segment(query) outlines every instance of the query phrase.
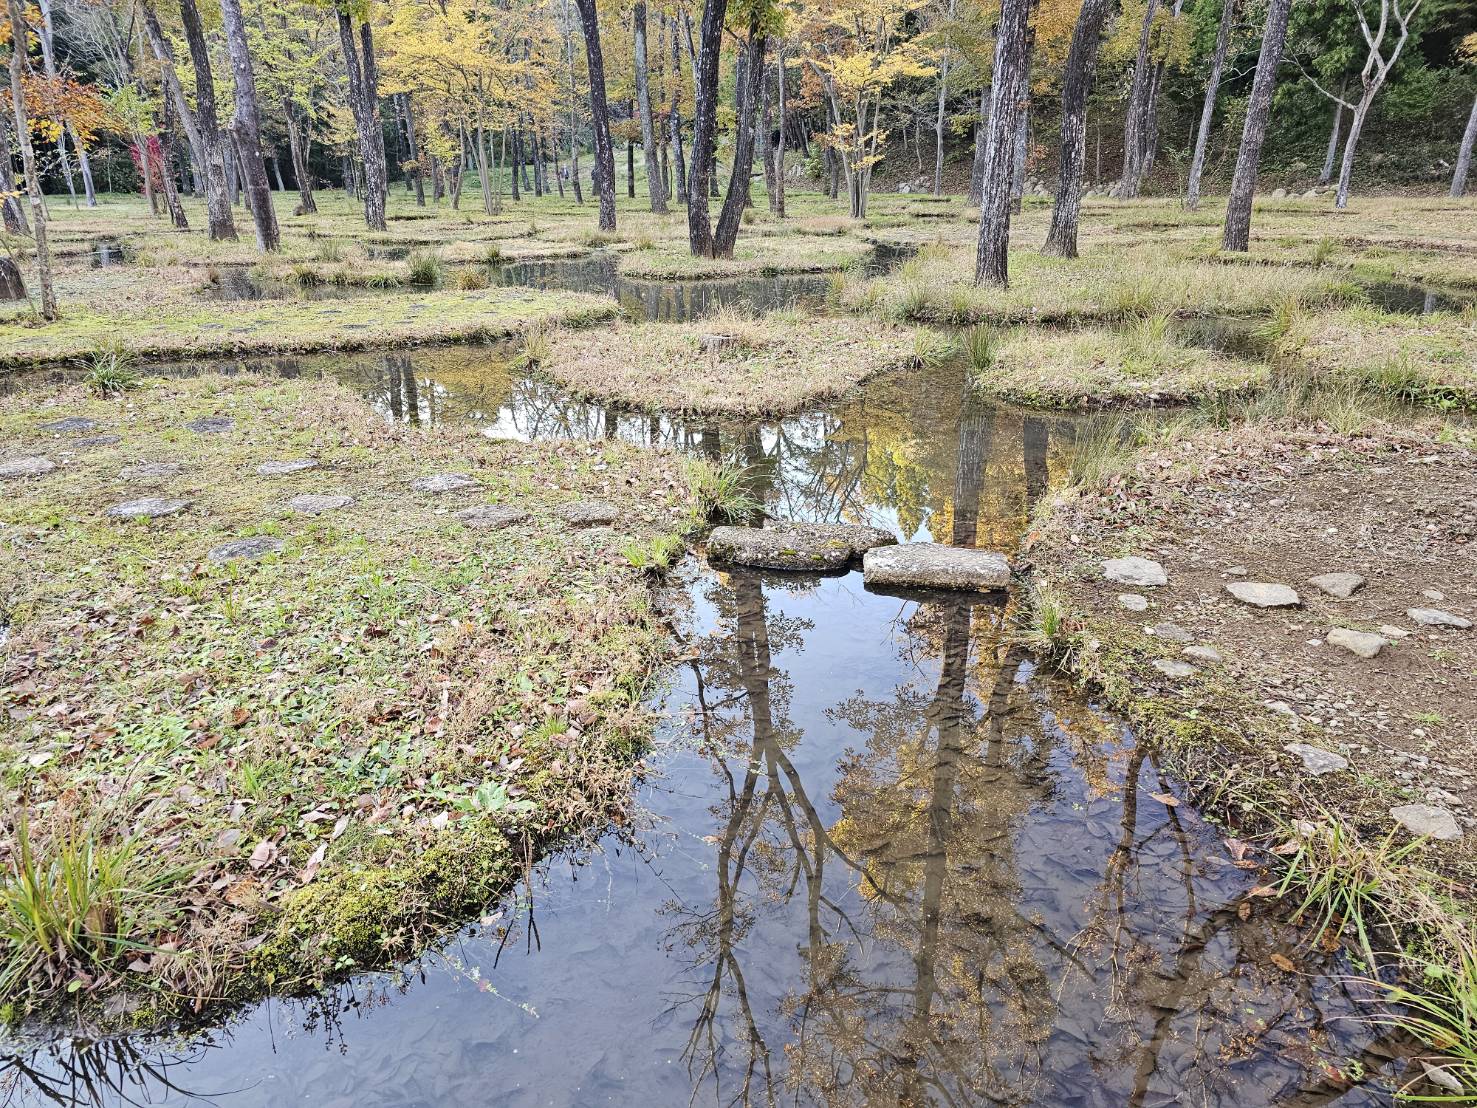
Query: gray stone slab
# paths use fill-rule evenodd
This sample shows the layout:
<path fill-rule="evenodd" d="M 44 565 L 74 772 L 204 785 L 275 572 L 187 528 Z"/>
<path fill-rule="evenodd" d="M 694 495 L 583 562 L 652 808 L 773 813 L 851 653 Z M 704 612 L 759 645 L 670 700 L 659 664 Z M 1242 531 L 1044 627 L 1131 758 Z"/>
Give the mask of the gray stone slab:
<path fill-rule="evenodd" d="M 1297 592 L 1289 586 L 1279 583 L 1244 581 L 1226 582 L 1223 587 L 1236 599 L 1251 606 L 1266 608 L 1296 607 L 1302 603 Z"/>
<path fill-rule="evenodd" d="M 355 502 L 353 497 L 347 495 L 331 494 L 303 494 L 287 500 L 288 507 L 295 511 L 305 514 L 316 515 L 350 506 Z"/>
<path fill-rule="evenodd" d="M 874 548 L 864 553 L 863 568 L 865 584 L 886 587 L 910 587 L 989 592 L 1002 590 L 1008 587 L 1011 577 L 1010 565 L 1005 556 L 998 553 L 926 543 L 911 543 Z"/>
<path fill-rule="evenodd" d="M 1156 561 L 1136 556 L 1125 557 L 1105 560 L 1102 564 L 1105 579 L 1116 583 L 1139 587 L 1159 587 L 1167 584 L 1167 575 L 1162 565 Z"/>
<path fill-rule="evenodd" d="M 616 506 L 606 501 L 595 499 L 581 499 L 561 506 L 555 510 L 556 516 L 571 527 L 585 527 L 606 526 L 614 523 L 620 517 L 620 511 Z"/>
<path fill-rule="evenodd" d="M 186 428 L 197 433 L 206 434 L 224 433 L 233 429 L 236 421 L 231 417 L 225 416 L 208 416 L 189 421 L 185 424 Z"/>
<path fill-rule="evenodd" d="M 1356 573 L 1339 571 L 1322 574 L 1309 578 L 1309 582 L 1325 593 L 1340 599 L 1347 599 L 1366 584 L 1366 578 Z"/>
<path fill-rule="evenodd" d="M 72 441 L 69 445 L 75 449 L 91 449 L 115 445 L 122 441 L 122 436 L 117 434 L 101 434 L 80 438 Z"/>
<path fill-rule="evenodd" d="M 477 487 L 479 482 L 467 475 L 458 473 L 440 473 L 414 479 L 409 483 L 413 491 L 437 494 Z"/>
<path fill-rule="evenodd" d="M 1182 679 L 1195 675 L 1198 671 L 1196 667 L 1188 663 L 1170 659 L 1155 659 L 1150 664 L 1158 671 L 1168 677 L 1176 679 Z"/>
<path fill-rule="evenodd" d="M 1441 610 L 1425 608 L 1411 608 L 1406 611 L 1406 615 L 1412 620 L 1425 626 L 1459 629 L 1469 629 L 1472 625 L 1471 621 L 1463 617 Z"/>
<path fill-rule="evenodd" d="M 0 480 L 6 480 L 42 476 L 56 469 L 56 464 L 49 459 L 41 456 L 23 456 L 0 461 Z"/>
<path fill-rule="evenodd" d="M 124 480 L 136 481 L 143 480 L 157 480 L 171 478 L 182 472 L 183 467 L 180 463 L 170 462 L 152 462 L 138 464 L 126 467 L 120 471 L 120 478 Z"/>
<path fill-rule="evenodd" d="M 1330 645 L 1340 647 L 1362 658 L 1371 659 L 1378 655 L 1388 641 L 1376 634 L 1339 627 L 1330 630 L 1325 638 Z"/>
<path fill-rule="evenodd" d="M 478 505 L 455 513 L 455 518 L 469 528 L 482 529 L 494 529 L 516 525 L 527 519 L 527 511 L 504 505 Z"/>
<path fill-rule="evenodd" d="M 1193 643 L 1197 637 L 1192 632 L 1182 626 L 1172 622 L 1162 622 L 1152 626 L 1149 631 L 1156 637 L 1165 641 L 1180 643 Z"/>
<path fill-rule="evenodd" d="M 718 527 L 708 536 L 707 553 L 711 561 L 778 570 L 831 570 L 844 568 L 868 550 L 897 542 L 893 533 L 881 529 L 857 525 L 778 522 L 766 527 Z"/>
<path fill-rule="evenodd" d="M 177 514 L 187 509 L 191 502 L 185 499 L 171 499 L 150 497 L 116 503 L 107 509 L 106 513 L 109 517 L 124 519 L 153 519 Z"/>
<path fill-rule="evenodd" d="M 1441 807 L 1423 803 L 1416 803 L 1390 808 L 1390 815 L 1395 821 L 1415 835 L 1448 841 L 1460 839 L 1463 833 L 1453 813 Z"/>
<path fill-rule="evenodd" d="M 210 549 L 208 556 L 210 561 L 221 562 L 259 558 L 267 554 L 281 552 L 285 545 L 282 540 L 264 536 L 228 540 Z"/>
<path fill-rule="evenodd" d="M 98 425 L 97 421 L 86 417 L 70 416 L 39 425 L 41 429 L 55 433 L 64 434 L 81 434 L 95 429 Z"/>
<path fill-rule="evenodd" d="M 1132 612 L 1145 612 L 1149 606 L 1148 598 L 1138 594 L 1118 594 L 1117 600 L 1120 606 Z"/>
<path fill-rule="evenodd" d="M 1301 760 L 1304 770 L 1315 777 L 1348 769 L 1350 763 L 1344 756 L 1305 743 L 1290 743 L 1284 746 L 1284 750 L 1295 755 Z"/>
<path fill-rule="evenodd" d="M 259 476 L 266 477 L 284 476 L 316 468 L 320 464 L 315 459 L 296 459 L 294 460 L 275 460 L 264 462 L 257 467 L 256 471 Z"/>
<path fill-rule="evenodd" d="M 1184 648 L 1181 652 L 1184 656 L 1192 658 L 1202 662 L 1214 664 L 1222 661 L 1222 656 L 1216 648 L 1208 645 L 1192 645 Z"/>

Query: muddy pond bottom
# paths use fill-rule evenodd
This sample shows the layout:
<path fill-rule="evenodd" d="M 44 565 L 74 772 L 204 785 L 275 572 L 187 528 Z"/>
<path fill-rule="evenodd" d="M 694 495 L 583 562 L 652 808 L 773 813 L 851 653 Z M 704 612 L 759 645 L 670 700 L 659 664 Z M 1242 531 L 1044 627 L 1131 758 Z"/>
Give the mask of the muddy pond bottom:
<path fill-rule="evenodd" d="M 435 1105 L 1051 1105 L 1359 1106 L 1390 1103 L 1391 1054 L 1337 955 L 1317 953 L 1250 891 L 1266 877 L 1234 855 L 1121 723 L 1031 663 L 1018 643 L 1013 598 L 867 591 L 858 572 L 828 577 L 715 571 L 695 556 L 658 595 L 682 637 L 628 818 L 533 869 L 526 886 L 400 973 L 358 975 L 319 998 L 268 1001 L 191 1036 L 93 1041 L 63 1036 L 0 1052 L 0 1104 Z M 1082 423 L 980 404 L 957 364 L 875 380 L 841 401 L 780 422 L 678 421 L 587 405 L 510 369 L 494 346 L 250 363 L 253 369 L 332 377 L 358 388 L 391 420 L 476 422 L 494 436 L 616 438 L 698 452 L 744 465 L 752 491 L 774 517 L 861 522 L 889 528 L 900 538 L 1013 551 L 1034 500 L 1065 476 Z"/>

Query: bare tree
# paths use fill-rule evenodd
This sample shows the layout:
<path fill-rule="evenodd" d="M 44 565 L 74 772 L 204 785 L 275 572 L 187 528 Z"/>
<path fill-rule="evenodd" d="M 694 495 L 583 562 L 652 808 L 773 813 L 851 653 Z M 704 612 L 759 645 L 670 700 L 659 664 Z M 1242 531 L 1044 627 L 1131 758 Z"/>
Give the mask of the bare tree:
<path fill-rule="evenodd" d="M 659 170 L 659 154 L 653 122 L 649 82 L 647 47 L 647 12 L 645 0 L 636 0 L 633 9 L 633 30 L 636 95 L 651 211 L 664 214 L 668 211 L 665 193 L 665 181 Z"/>
<path fill-rule="evenodd" d="M 586 47 L 592 129 L 594 134 L 595 158 L 595 181 L 599 210 L 598 226 L 601 230 L 612 231 L 616 229 L 615 183 L 614 157 L 610 131 L 610 122 L 597 11 L 595 0 L 576 0 Z"/>
<path fill-rule="evenodd" d="M 1361 94 L 1357 102 L 1351 103 L 1325 89 L 1309 74 L 1308 78 L 1321 93 L 1352 112 L 1342 158 L 1336 195 L 1336 207 L 1342 209 L 1347 206 L 1354 161 L 1363 125 L 1374 100 L 1400 56 L 1408 39 L 1410 22 L 1422 6 L 1423 0 L 1416 0 L 1402 11 L 1401 0 L 1375 0 L 1379 6 L 1378 22 L 1372 29 L 1364 11 L 1367 0 L 1351 0 L 1368 53 L 1360 74 Z M 1392 18 L 1398 34 L 1387 58 L 1383 52 L 1392 29 Z"/>
<path fill-rule="evenodd" d="M 1201 181 L 1208 149 L 1208 141 L 1226 57 L 1235 20 L 1236 0 L 1224 0 L 1213 53 L 1211 70 L 1208 80 L 1187 183 L 1185 206 L 1188 210 L 1196 210 L 1199 206 Z"/>
<path fill-rule="evenodd" d="M 1012 188 L 1017 128 L 1024 126 L 1024 104 L 1028 94 L 1029 26 L 1034 0 L 1002 0 L 995 46 L 988 138 L 984 164 L 980 230 L 977 249 L 975 283 L 1005 286 L 1008 282 L 1008 257 Z"/>
<path fill-rule="evenodd" d="M 1153 19 L 1157 11 L 1157 0 L 1148 0 L 1143 18 L 1124 126 L 1123 161 L 1117 195 L 1121 197 L 1136 197 L 1139 193 L 1143 178 L 1146 158 L 1146 143 L 1149 106 L 1152 99 L 1152 68 L 1149 56 L 1149 50 Z"/>
<path fill-rule="evenodd" d="M 227 174 L 228 153 L 226 141 L 218 122 L 213 77 L 207 44 L 195 0 L 180 0 L 182 23 L 195 74 L 196 96 L 195 118 L 205 162 L 207 213 L 209 236 L 212 240 L 236 241 L 238 237 L 232 216 Z M 145 4 L 146 18 L 150 6 Z M 156 20 L 151 35 L 157 27 Z"/>
<path fill-rule="evenodd" d="M 11 31 L 11 55 L 9 65 L 12 104 L 17 135 L 21 151 L 32 218 L 33 235 L 41 294 L 41 315 L 48 320 L 58 319 L 58 311 L 51 270 L 51 262 L 47 233 L 47 215 L 34 150 L 30 136 L 30 125 L 25 106 L 23 78 L 27 52 L 28 30 L 19 0 L 8 0 L 8 11 Z"/>
<path fill-rule="evenodd" d="M 944 155 L 945 112 L 951 56 L 951 50 L 947 41 L 940 55 L 935 126 L 935 160 L 933 180 L 933 195 L 938 196 L 942 195 L 942 186 Z M 948 31 L 952 32 L 952 27 L 956 14 L 956 0 L 948 0 L 947 13 Z"/>
<path fill-rule="evenodd" d="M 80 140 L 70 120 L 64 123 L 64 133 L 58 137 L 57 146 L 59 159 L 69 190 L 75 198 L 73 177 L 67 152 L 67 139 L 76 151 L 88 207 L 96 207 L 97 203 L 89 156 L 85 146 Z M 38 29 L 42 49 L 44 70 L 48 78 L 55 79 L 59 76 L 54 47 L 54 30 L 50 0 L 39 0 L 41 23 Z"/>
<path fill-rule="evenodd" d="M 353 21 L 346 0 L 340 0 L 343 6 L 334 5 L 348 82 L 348 99 L 355 122 L 364 177 L 365 194 L 364 199 L 366 224 L 371 230 L 386 230 L 387 172 L 382 128 L 378 106 L 378 84 L 371 29 L 367 21 L 361 25 L 357 45 Z"/>
<path fill-rule="evenodd" d="M 1465 194 L 1466 186 L 1474 144 L 1477 140 L 1477 99 L 1475 99 L 1466 125 L 1459 150 L 1450 191 L 1450 197 L 1459 198 Z"/>
<path fill-rule="evenodd" d="M 1243 252 L 1248 251 L 1253 200 L 1259 168 L 1260 156 L 1271 114 L 1272 100 L 1284 47 L 1291 0 L 1270 0 L 1259 57 L 1232 182 L 1223 234 L 1222 250 Z"/>
<path fill-rule="evenodd" d="M 1064 74 L 1059 182 L 1044 252 L 1068 258 L 1077 258 L 1077 238 L 1086 148 L 1086 112 L 1094 80 L 1102 28 L 1108 5 L 1107 0 L 1084 0 L 1074 31 Z"/>
<path fill-rule="evenodd" d="M 1344 109 L 1343 97 L 1347 88 L 1347 75 L 1341 80 L 1339 97 L 1335 103 L 1328 144 L 1326 149 L 1325 158 L 1318 181 L 1319 186 L 1325 186 L 1331 181 L 1338 154 L 1339 142 L 1342 132 L 1342 121 Z"/>

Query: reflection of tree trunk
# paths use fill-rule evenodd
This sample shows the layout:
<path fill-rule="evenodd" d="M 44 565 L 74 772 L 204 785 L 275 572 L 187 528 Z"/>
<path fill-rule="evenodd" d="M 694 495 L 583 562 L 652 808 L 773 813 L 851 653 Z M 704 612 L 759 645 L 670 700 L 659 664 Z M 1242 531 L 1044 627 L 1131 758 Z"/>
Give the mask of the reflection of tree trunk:
<path fill-rule="evenodd" d="M 416 377 L 412 366 L 411 359 L 407 356 L 401 356 L 401 372 L 404 388 L 407 421 L 413 425 L 419 425 L 421 421 L 421 416 Z"/>
<path fill-rule="evenodd" d="M 389 406 L 393 421 L 399 423 L 404 417 L 401 386 L 401 356 L 389 356 L 386 360 L 388 383 L 387 393 Z"/>
<path fill-rule="evenodd" d="M 1023 443 L 1026 498 L 1026 510 L 1029 515 L 1046 491 L 1048 484 L 1048 456 L 1049 434 L 1048 424 L 1040 418 L 1027 416 L 1023 424 Z"/>
<path fill-rule="evenodd" d="M 956 454 L 956 467 L 953 503 L 953 523 L 950 541 L 954 546 L 973 546 L 977 539 L 979 501 L 983 485 L 985 468 L 993 437 L 994 410 L 976 397 L 972 390 L 967 390 L 961 411 Z"/>

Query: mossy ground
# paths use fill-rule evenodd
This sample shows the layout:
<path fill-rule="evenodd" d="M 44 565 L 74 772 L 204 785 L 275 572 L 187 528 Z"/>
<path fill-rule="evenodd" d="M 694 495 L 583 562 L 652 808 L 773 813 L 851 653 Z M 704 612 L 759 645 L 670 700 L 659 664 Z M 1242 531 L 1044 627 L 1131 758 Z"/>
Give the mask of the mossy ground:
<path fill-rule="evenodd" d="M 164 882 L 128 955 L 79 962 L 47 952 L 7 998 L 23 1007 L 66 995 L 114 1023 L 150 1021 L 412 955 L 448 925 L 498 898 L 543 842 L 602 820 L 627 794 L 630 760 L 647 731 L 643 696 L 668 641 L 623 546 L 663 544 L 692 525 L 690 490 L 672 458 L 611 443 L 522 445 L 446 428 L 398 429 L 337 385 L 210 377 L 156 382 L 112 400 L 73 394 L 5 401 L 0 416 L 6 455 L 45 455 L 58 466 L 45 476 L 6 481 L 0 547 L 8 630 L 0 704 L 10 723 L 0 743 L 7 890 L 18 865 L 14 836 L 22 815 L 43 858 L 80 835 L 97 844 L 134 843 L 129 880 Z M 594 495 L 621 511 L 613 529 L 573 530 L 557 518 L 560 504 Z M 188 500 L 186 511 L 150 522 L 109 519 L 107 506 L 144 495 Z M 217 563 L 206 555 L 219 542 L 247 536 L 277 537 L 285 548 L 258 561 Z M 464 527 L 453 512 L 486 502 L 519 507 L 528 519 L 497 530 Z M 93 418 L 117 443 L 46 432 L 39 424 L 71 414 Z M 307 492 L 352 495 L 353 505 L 316 516 L 292 511 L 287 499 Z M 440 494 L 413 491 L 410 480 L 441 470 L 471 475 L 474 487 Z M 311 457 L 319 466 L 283 477 L 257 476 L 260 462 Z M 180 473 L 162 478 L 120 477 L 124 467 L 177 461 Z M 202 435 L 183 426 L 193 417 L 230 416 L 231 430 Z"/>
<path fill-rule="evenodd" d="M 730 312 L 689 324 L 653 323 L 617 325 L 596 331 L 559 329 L 548 334 L 537 359 L 538 370 L 581 396 L 637 407 L 684 412 L 771 415 L 792 412 L 809 403 L 834 397 L 879 372 L 912 366 L 948 345 L 945 339 L 909 328 L 859 322 L 839 329 L 833 320 L 792 312 L 778 312 L 756 317 Z"/>

